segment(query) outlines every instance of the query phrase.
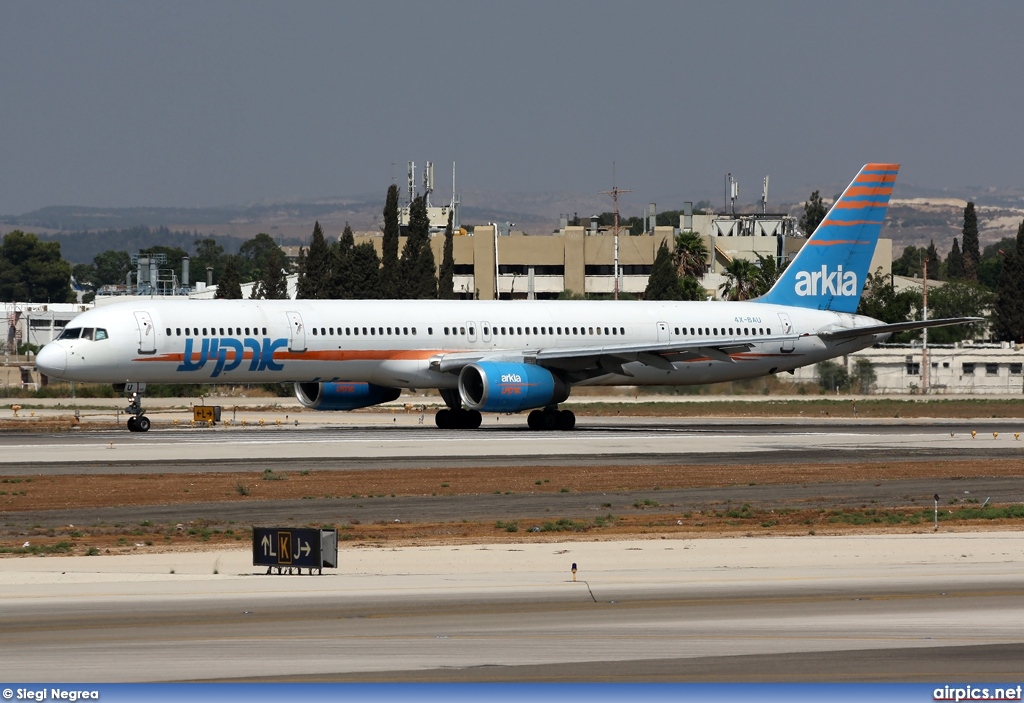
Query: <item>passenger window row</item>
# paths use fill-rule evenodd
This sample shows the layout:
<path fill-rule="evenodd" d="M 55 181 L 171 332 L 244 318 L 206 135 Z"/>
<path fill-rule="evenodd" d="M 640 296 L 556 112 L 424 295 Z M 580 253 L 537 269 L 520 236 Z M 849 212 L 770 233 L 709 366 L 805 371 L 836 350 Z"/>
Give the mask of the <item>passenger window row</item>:
<path fill-rule="evenodd" d="M 347 327 L 343 328 L 339 327 L 312 327 L 311 330 L 314 336 L 415 336 L 418 334 L 416 327 L 399 327 Z M 432 328 L 427 328 L 427 333 L 432 335 Z"/>
<path fill-rule="evenodd" d="M 215 336 L 256 335 L 261 334 L 261 327 L 230 327 L 226 328 L 222 327 L 209 327 L 197 328 L 185 327 L 187 328 L 174 328 L 174 336 L 183 336 L 183 331 L 185 336 Z M 172 336 L 172 328 L 166 328 L 166 336 Z M 262 327 L 262 335 L 267 335 L 267 327 Z"/>
<path fill-rule="evenodd" d="M 757 336 L 772 335 L 771 328 L 756 328 L 746 327 L 742 328 L 724 327 L 720 328 L 716 327 L 709 328 L 705 327 L 691 328 L 688 333 L 691 336 L 701 336 L 738 335 Z M 687 335 L 687 327 L 674 327 L 674 334 L 679 335 Z"/>
<path fill-rule="evenodd" d="M 625 335 L 625 327 L 610 327 L 590 326 L 586 327 L 538 326 L 483 326 L 482 331 L 486 337 L 492 334 L 501 336 L 516 335 L 523 336 L 527 335 L 564 336 L 600 335 L 614 336 Z M 443 327 L 444 336 L 463 336 L 468 333 L 471 337 L 477 333 L 474 326 Z"/>

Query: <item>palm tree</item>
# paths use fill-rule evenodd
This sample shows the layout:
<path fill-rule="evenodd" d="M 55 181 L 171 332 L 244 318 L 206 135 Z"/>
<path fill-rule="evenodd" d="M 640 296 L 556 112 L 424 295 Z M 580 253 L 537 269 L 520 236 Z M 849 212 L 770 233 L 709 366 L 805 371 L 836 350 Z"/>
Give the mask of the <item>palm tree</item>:
<path fill-rule="evenodd" d="M 675 246 L 673 254 L 673 260 L 679 277 L 692 277 L 698 279 L 702 278 L 708 268 L 709 251 L 700 235 L 692 231 L 682 231 L 675 237 Z"/>
<path fill-rule="evenodd" d="M 751 299 L 757 295 L 757 281 L 759 270 L 756 264 L 746 259 L 736 258 L 724 267 L 723 271 L 727 276 L 727 281 L 719 288 L 726 299 L 735 301 Z"/>
<path fill-rule="evenodd" d="M 755 296 L 761 296 L 766 294 L 774 285 L 785 269 L 789 262 L 778 267 L 775 256 L 768 256 L 766 257 L 756 254 L 758 260 L 756 261 L 757 272 L 755 284 Z"/>

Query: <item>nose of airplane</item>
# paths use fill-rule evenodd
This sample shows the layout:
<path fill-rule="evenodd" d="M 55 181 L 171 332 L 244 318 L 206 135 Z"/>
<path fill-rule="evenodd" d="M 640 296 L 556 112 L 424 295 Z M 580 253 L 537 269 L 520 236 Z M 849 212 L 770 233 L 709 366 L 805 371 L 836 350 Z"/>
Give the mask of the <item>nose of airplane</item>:
<path fill-rule="evenodd" d="M 65 349 L 58 344 L 51 343 L 44 346 L 38 353 L 36 359 L 36 365 L 40 372 L 48 376 L 58 376 L 65 371 L 67 364 L 67 357 Z"/>

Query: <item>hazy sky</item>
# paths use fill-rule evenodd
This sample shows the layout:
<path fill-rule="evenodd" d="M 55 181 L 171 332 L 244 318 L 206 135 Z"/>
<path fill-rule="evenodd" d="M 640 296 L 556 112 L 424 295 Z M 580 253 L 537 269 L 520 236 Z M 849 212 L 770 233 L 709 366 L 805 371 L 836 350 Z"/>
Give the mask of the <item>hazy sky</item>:
<path fill-rule="evenodd" d="M 635 202 L 721 199 L 723 175 L 730 170 L 741 182 L 741 201 L 755 201 L 766 173 L 776 193 L 802 193 L 845 185 L 866 161 L 901 161 L 901 181 L 927 187 L 1024 186 L 1024 2 L 1009 2 L 642 2 L 527 2 L 51 2 L 7 0 L 0 4 L 0 214 L 19 214 L 46 205 L 136 206 L 215 206 L 286 197 L 314 198 L 384 193 L 396 169 L 401 183 L 407 160 L 435 161 L 439 192 L 449 192 L 451 161 L 457 161 L 460 186 L 505 191 L 594 193 L 611 187 L 613 161 L 620 187 L 633 188 Z"/>

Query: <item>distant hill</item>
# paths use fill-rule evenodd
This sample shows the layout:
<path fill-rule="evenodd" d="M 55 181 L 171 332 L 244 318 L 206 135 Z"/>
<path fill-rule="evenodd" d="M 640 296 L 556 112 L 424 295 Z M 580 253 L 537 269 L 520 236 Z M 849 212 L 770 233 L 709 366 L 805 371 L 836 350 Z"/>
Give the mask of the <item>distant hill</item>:
<path fill-rule="evenodd" d="M 96 253 L 110 249 L 133 251 L 155 245 L 178 246 L 192 253 L 194 239 L 213 236 L 229 251 L 236 251 L 241 242 L 265 231 L 282 244 L 308 243 L 314 222 L 319 221 L 328 236 L 340 234 L 347 222 L 357 232 L 381 230 L 384 193 L 326 200 L 266 202 L 216 208 L 166 208 L 154 207 L 104 208 L 73 206 L 51 206 L 18 216 L 0 216 L 0 234 L 18 228 L 61 242 L 63 255 L 72 263 L 89 262 Z M 893 239 L 895 255 L 908 245 L 922 246 L 933 240 L 944 257 L 961 230 L 964 204 L 969 197 L 977 204 L 982 246 L 1013 235 L 1024 216 L 1024 191 L 992 188 L 926 189 L 898 183 L 882 235 Z M 579 215 L 582 220 L 613 209 L 608 195 L 564 192 L 520 193 L 468 189 L 460 192 L 463 225 L 473 225 L 494 222 L 514 222 L 516 229 L 540 236 L 557 229 L 560 215 Z M 772 204 L 770 209 L 800 216 L 804 208 L 802 202 Z M 623 217 L 641 215 L 644 205 L 631 201 L 620 204 Z M 659 211 L 682 208 L 682 200 L 658 202 Z M 446 202 L 450 195 L 435 195 L 434 204 Z M 757 206 L 749 204 L 737 210 L 754 211 Z"/>

